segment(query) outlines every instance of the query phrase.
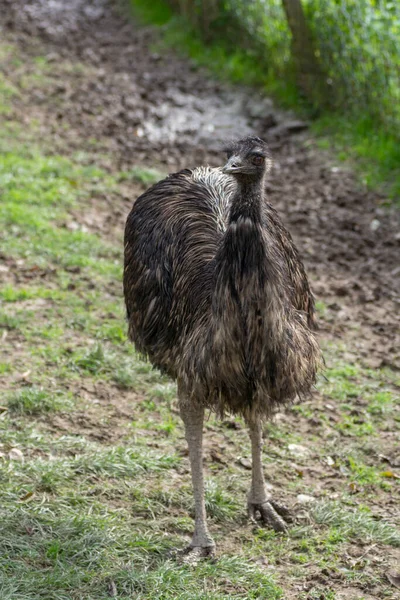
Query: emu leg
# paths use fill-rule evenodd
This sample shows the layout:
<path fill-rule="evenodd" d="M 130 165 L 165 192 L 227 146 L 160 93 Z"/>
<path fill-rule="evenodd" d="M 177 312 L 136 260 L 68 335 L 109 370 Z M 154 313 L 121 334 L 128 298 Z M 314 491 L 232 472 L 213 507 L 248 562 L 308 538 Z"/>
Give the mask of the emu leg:
<path fill-rule="evenodd" d="M 185 427 L 185 436 L 188 444 L 195 506 L 195 529 L 188 551 L 195 550 L 202 556 L 212 555 L 215 550 L 215 544 L 208 531 L 206 519 L 206 514 L 204 494 L 204 485 L 202 460 L 203 456 L 202 447 L 203 430 L 204 408 L 201 406 L 183 402 L 180 407 L 180 411 Z"/>
<path fill-rule="evenodd" d="M 277 532 L 283 532 L 287 530 L 287 525 L 283 517 L 288 516 L 289 512 L 286 508 L 280 505 L 269 498 L 266 488 L 262 464 L 262 449 L 263 445 L 262 434 L 262 427 L 259 420 L 248 422 L 252 451 L 252 480 L 250 492 L 248 498 L 248 510 L 250 518 L 254 521 L 256 520 L 256 513 L 260 514 L 262 522 L 270 526 Z"/>

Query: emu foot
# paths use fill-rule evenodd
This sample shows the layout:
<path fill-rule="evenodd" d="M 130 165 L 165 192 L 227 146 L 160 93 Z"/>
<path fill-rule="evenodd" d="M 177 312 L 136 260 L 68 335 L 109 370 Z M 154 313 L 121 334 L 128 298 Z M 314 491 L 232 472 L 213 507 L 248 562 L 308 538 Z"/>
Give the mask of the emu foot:
<path fill-rule="evenodd" d="M 248 511 L 250 519 L 255 523 L 261 522 L 265 525 L 272 527 L 277 532 L 287 532 L 289 523 L 294 521 L 288 508 L 272 500 L 261 503 L 248 502 Z"/>
<path fill-rule="evenodd" d="M 216 548 L 214 543 L 214 545 L 202 547 L 203 546 L 194 546 L 190 545 L 183 550 L 179 552 L 180 561 L 186 564 L 197 564 L 201 560 L 207 558 L 215 558 L 215 550 Z"/>

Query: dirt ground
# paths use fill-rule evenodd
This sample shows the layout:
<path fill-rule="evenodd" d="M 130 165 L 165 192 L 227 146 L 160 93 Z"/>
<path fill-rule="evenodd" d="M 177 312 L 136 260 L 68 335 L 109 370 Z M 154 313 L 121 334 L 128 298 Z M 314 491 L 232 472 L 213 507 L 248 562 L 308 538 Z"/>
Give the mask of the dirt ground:
<path fill-rule="evenodd" d="M 270 145 L 275 165 L 266 187 L 270 200 L 279 211 L 301 250 L 322 313 L 320 336 L 326 342 L 343 342 L 343 359 L 349 364 L 358 364 L 371 369 L 386 367 L 397 372 L 400 368 L 400 235 L 398 214 L 379 193 L 365 189 L 347 168 L 319 150 L 316 142 L 295 116 L 283 112 L 257 91 L 235 87 L 211 79 L 205 72 L 160 46 L 159 33 L 152 28 L 135 26 L 120 5 L 109 0 L 0 0 L 1 33 L 27 57 L 42 55 L 55 66 L 59 61 L 85 64 L 85 70 L 64 69 L 59 79 L 51 77 L 44 86 L 31 87 L 13 101 L 11 118 L 23 124 L 35 119 L 42 138 L 54 152 L 67 155 L 85 151 L 108 172 L 129 170 L 133 164 L 168 172 L 201 164 L 220 165 L 224 158 L 220 150 L 224 140 L 252 133 L 266 139 Z M 107 196 L 92 204 L 91 212 L 78 212 L 73 216 L 90 231 L 114 240 L 120 237 L 132 200 L 132 187 L 127 186 L 124 196 Z M 110 429 L 114 423 L 117 438 L 120 422 L 129 417 L 129 395 L 118 402 L 113 392 L 104 385 L 111 420 L 98 431 L 98 438 L 113 439 Z M 93 414 L 83 413 L 81 433 L 88 435 L 98 427 L 94 406 Z M 358 588 L 339 588 L 337 598 L 360 598 Z M 73 425 L 59 417 L 48 426 L 66 431 Z M 308 418 L 300 426 L 306 433 L 319 425 Z M 296 426 L 297 415 L 280 416 L 286 424 Z M 386 507 L 388 515 L 396 514 L 396 501 L 393 497 Z M 304 477 L 319 478 L 319 473 L 310 471 Z M 11 64 L 6 68 L 9 79 L 14 78 Z M 376 598 L 365 590 L 363 598 Z M 384 512 L 377 501 L 376 512 Z"/>

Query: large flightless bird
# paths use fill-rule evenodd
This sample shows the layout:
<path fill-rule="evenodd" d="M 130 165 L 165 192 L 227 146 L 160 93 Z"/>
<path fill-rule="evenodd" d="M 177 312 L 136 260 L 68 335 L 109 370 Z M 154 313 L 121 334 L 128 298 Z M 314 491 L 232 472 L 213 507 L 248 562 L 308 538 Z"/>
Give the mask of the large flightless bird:
<path fill-rule="evenodd" d="M 189 450 L 195 506 L 195 527 L 190 549 L 204 555 L 214 553 L 215 544 L 207 528 L 202 463 L 203 418 L 205 410 L 242 415 L 248 425 L 252 449 L 252 476 L 248 502 L 248 511 L 278 531 L 286 530 L 285 509 L 271 498 L 266 490 L 262 465 L 262 423 L 278 408 L 309 393 L 314 383 L 321 360 L 320 350 L 312 331 L 315 325 L 314 302 L 302 261 L 289 233 L 275 210 L 266 200 L 264 182 L 272 164 L 266 143 L 258 137 L 248 137 L 228 145 L 228 161 L 223 168 L 202 167 L 178 172 L 155 184 L 136 200 L 127 220 L 125 234 L 124 292 L 129 323 L 129 336 L 140 353 L 148 358 L 152 364 L 177 381 L 179 404 Z"/>

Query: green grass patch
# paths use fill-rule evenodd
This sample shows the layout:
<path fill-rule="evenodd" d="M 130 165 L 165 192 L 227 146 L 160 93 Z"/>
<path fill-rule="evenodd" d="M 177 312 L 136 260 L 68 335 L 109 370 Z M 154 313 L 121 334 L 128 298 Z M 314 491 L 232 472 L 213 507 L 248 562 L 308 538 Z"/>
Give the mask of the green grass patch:
<path fill-rule="evenodd" d="M 157 182 L 166 177 L 166 173 L 164 173 L 155 169 L 151 169 L 137 166 L 138 167 L 134 167 L 128 171 L 122 171 L 118 176 L 119 181 L 135 181 L 140 183 L 147 187 Z"/>
<path fill-rule="evenodd" d="M 14 97 L 18 96 L 18 91 L 0 72 L 0 115 L 7 115 L 11 113 L 12 109 L 12 101 Z"/>
<path fill-rule="evenodd" d="M 28 387 L 15 392 L 9 399 L 7 405 L 9 411 L 16 414 L 35 415 L 45 414 L 51 412 L 71 409 L 71 398 L 59 391 L 47 391 L 43 389 L 34 387 Z"/>
<path fill-rule="evenodd" d="M 397 133 L 379 129 L 373 121 L 367 117 L 350 118 L 342 115 L 332 114 L 326 114 L 315 121 L 312 126 L 312 131 L 317 137 L 317 146 L 333 150 L 340 161 L 350 164 L 357 172 L 365 185 L 372 188 L 379 188 L 391 198 L 400 199 L 400 145 Z"/>
<path fill-rule="evenodd" d="M 323 524 L 337 528 L 343 539 L 353 538 L 354 539 L 360 539 L 365 543 L 381 543 L 390 545 L 396 547 L 400 547 L 400 531 L 393 525 L 379 519 L 375 518 L 367 508 L 349 510 L 349 508 L 337 503 L 321 503 L 313 509 L 313 517 L 318 524 Z"/>
<path fill-rule="evenodd" d="M 279 599 L 283 594 L 270 575 L 242 556 L 223 556 L 217 562 L 207 561 L 195 566 L 185 565 L 173 558 L 172 550 L 182 544 L 173 530 L 189 530 L 192 522 L 180 517 L 170 523 L 171 531 L 162 530 L 168 522 L 160 511 L 161 501 L 170 507 L 179 503 L 159 497 L 159 505 L 155 494 L 129 501 L 133 490 L 135 498 L 156 477 L 168 478 L 181 462 L 176 455 L 155 452 L 130 441 L 129 447 L 115 446 L 109 449 L 80 439 L 66 438 L 58 439 L 27 431 L 21 437 L 8 423 L 4 423 L 8 435 L 2 438 L 7 446 L 20 447 L 25 457 L 24 462 L 0 459 L 2 536 L 0 542 L 0 588 L 5 599 L 29 599 L 33 588 L 38 599 L 82 597 L 89 600 L 107 599 L 114 589 L 120 598 L 126 600 L 133 596 L 144 599 L 203 598 L 218 599 L 222 597 Z M 207 493 L 207 501 L 214 520 L 224 523 L 232 517 L 232 501 L 226 492 L 214 488 Z M 184 497 L 185 507 L 193 502 L 188 489 Z"/>
<path fill-rule="evenodd" d="M 168 382 L 167 378 L 161 378 L 158 372 L 154 370 L 150 364 L 144 363 L 138 358 L 130 345 L 125 345 L 120 347 L 104 345 L 100 343 L 96 343 L 89 349 L 83 352 L 79 352 L 73 353 L 72 357 L 66 360 L 69 370 L 82 373 L 86 375 L 110 379 L 123 389 L 149 390 L 150 384 L 157 384 L 161 381 Z M 156 386 L 154 395 L 159 397 L 161 396 L 157 393 L 158 389 Z"/>
<path fill-rule="evenodd" d="M 44 157 L 37 154 L 25 157 L 13 152 L 6 152 L 1 155 L 0 170 L 0 188 L 2 195 L 2 202 L 0 208 L 0 223 L 4 232 L 2 243 L 3 251 L 10 255 L 25 258 L 27 265 L 46 266 L 50 263 L 67 267 L 88 267 L 93 271 L 100 273 L 108 272 L 112 277 L 118 274 L 120 254 L 98 237 L 83 230 L 65 211 L 78 203 L 87 194 L 97 191 L 100 179 L 104 180 L 102 185 L 113 184 L 108 175 L 95 167 L 83 167 L 76 165 L 61 157 Z"/>
<path fill-rule="evenodd" d="M 22 323 L 21 320 L 17 316 L 11 315 L 5 312 L 1 311 L 0 312 L 0 328 L 8 330 L 19 329 Z"/>
<path fill-rule="evenodd" d="M 35 589 L 35 598 L 54 600 L 72 598 L 84 598 L 88 600 L 104 600 L 113 595 L 122 600 L 133 598 L 162 600 L 179 598 L 189 600 L 232 598 L 276 600 L 282 597 L 281 591 L 273 582 L 271 577 L 256 566 L 242 559 L 225 557 L 216 563 L 204 562 L 195 567 L 180 564 L 168 557 L 174 539 L 144 531 L 143 527 L 138 528 L 129 516 L 116 511 L 99 510 L 91 511 L 66 508 L 48 516 L 43 510 L 32 514 L 20 508 L 3 513 L 3 525 L 0 565 L 0 586 L 3 600 L 25 599 L 32 598 L 31 591 Z"/>
<path fill-rule="evenodd" d="M 382 370 L 365 369 L 358 365 L 350 365 L 342 361 L 336 356 L 338 349 L 327 349 L 326 356 L 328 365 L 324 373 L 324 378 L 320 378 L 319 387 L 326 396 L 332 398 L 334 405 L 341 411 L 343 418 L 348 421 L 342 426 L 350 428 L 354 425 L 364 425 L 366 429 L 365 434 L 372 433 L 372 428 L 385 417 L 391 416 L 395 418 L 398 411 L 398 401 L 399 397 L 397 384 L 392 373 Z M 353 403 L 359 404 L 358 409 Z"/>

